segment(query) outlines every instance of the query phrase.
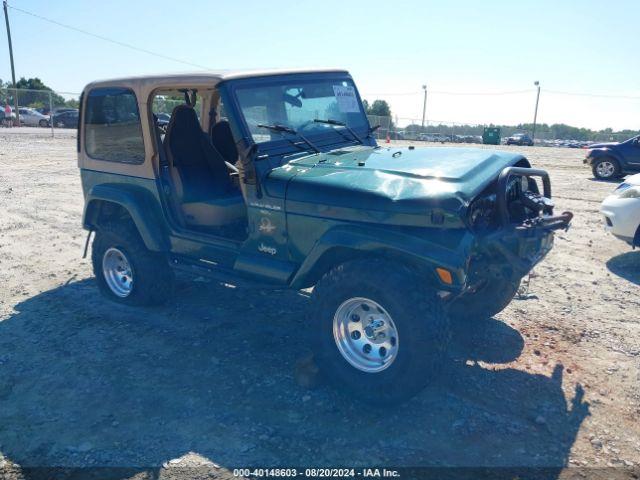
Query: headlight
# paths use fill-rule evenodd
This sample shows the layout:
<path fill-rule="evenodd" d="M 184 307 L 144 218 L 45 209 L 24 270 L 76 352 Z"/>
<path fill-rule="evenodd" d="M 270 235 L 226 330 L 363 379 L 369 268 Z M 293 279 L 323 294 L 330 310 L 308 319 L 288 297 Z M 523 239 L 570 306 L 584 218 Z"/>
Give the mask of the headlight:
<path fill-rule="evenodd" d="M 640 198 L 640 186 L 633 186 L 621 190 L 617 190 L 615 193 L 620 197 L 618 198 Z"/>

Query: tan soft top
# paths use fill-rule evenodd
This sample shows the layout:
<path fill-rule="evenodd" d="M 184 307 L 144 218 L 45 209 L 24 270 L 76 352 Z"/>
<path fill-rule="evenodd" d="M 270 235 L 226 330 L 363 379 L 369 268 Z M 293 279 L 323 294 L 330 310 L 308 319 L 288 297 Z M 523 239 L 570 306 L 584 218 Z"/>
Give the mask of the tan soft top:
<path fill-rule="evenodd" d="M 138 100 L 143 102 L 154 90 L 165 87 L 169 88 L 185 88 L 189 87 L 212 88 L 218 83 L 225 80 L 233 79 L 304 73 L 348 73 L 345 69 L 325 68 L 308 69 L 302 68 L 300 69 L 278 69 L 256 70 L 226 70 L 176 74 L 177 73 L 127 77 L 94 81 L 85 86 L 85 91 L 98 87 L 111 87 L 120 86 L 130 88 L 136 93 Z"/>
<path fill-rule="evenodd" d="M 303 73 L 330 73 L 345 74 L 347 70 L 337 69 L 298 69 L 274 70 L 242 71 L 211 71 L 192 73 L 155 75 L 120 78 L 90 82 L 84 89 L 85 93 L 94 88 L 119 87 L 129 88 L 135 93 L 139 107 L 145 150 L 145 161 L 140 164 L 130 164 L 104 161 L 92 158 L 86 153 L 84 145 L 86 139 L 81 135 L 81 150 L 78 155 L 78 163 L 80 168 L 151 179 L 156 178 L 157 172 L 157 161 L 153 162 L 153 156 L 156 152 L 156 141 L 148 127 L 152 124 L 148 104 L 153 93 L 158 90 L 170 89 L 195 88 L 199 90 L 199 97 L 203 99 L 202 112 L 209 112 L 207 102 L 211 100 L 213 90 L 220 81 L 231 79 L 257 77 Z M 201 115 L 203 123 L 203 130 L 208 131 L 208 115 Z"/>

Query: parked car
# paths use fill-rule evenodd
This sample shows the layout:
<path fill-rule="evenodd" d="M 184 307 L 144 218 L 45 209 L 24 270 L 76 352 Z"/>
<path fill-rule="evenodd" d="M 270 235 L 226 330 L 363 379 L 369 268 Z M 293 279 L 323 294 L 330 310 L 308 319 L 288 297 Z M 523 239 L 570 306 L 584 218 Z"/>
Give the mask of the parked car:
<path fill-rule="evenodd" d="M 31 108 L 22 107 L 18 108 L 20 124 L 23 125 L 30 126 L 49 127 L 49 117 L 40 113 L 36 110 Z"/>
<path fill-rule="evenodd" d="M 482 138 L 481 136 L 473 135 L 453 135 L 451 139 L 452 143 L 482 143 Z"/>
<path fill-rule="evenodd" d="M 70 107 L 61 107 L 59 108 L 54 108 L 53 110 L 53 114 L 66 112 L 67 111 L 77 111 L 78 109 Z M 49 107 L 40 107 L 42 108 L 38 108 L 35 110 L 46 116 L 48 116 L 52 113 Z"/>
<path fill-rule="evenodd" d="M 292 70 L 288 71 L 234 72 L 130 78 L 92 83 L 84 88 L 78 147 L 78 162 L 85 200 L 83 224 L 93 239 L 92 264 L 100 291 L 110 300 L 131 305 L 164 303 L 171 297 L 176 271 L 229 283 L 297 290 L 314 286 L 307 321 L 315 360 L 327 378 L 364 400 L 375 404 L 404 401 L 424 388 L 433 378 L 449 344 L 449 317 L 468 323 L 493 316 L 510 304 L 522 279 L 552 248 L 555 230 L 568 228 L 572 214 L 554 215 L 549 175 L 515 152 L 467 148 L 378 147 L 353 80 L 345 70 Z M 175 106 L 164 137 L 149 122 L 149 112 L 137 105 L 151 105 L 161 90 L 188 90 L 183 104 Z M 191 102 L 196 92 L 213 113 L 199 118 Z M 229 121 L 215 116 L 222 98 Z M 544 190 L 539 192 L 534 176 L 542 180 Z"/>
<path fill-rule="evenodd" d="M 78 110 L 69 110 L 58 113 L 54 113 L 51 120 L 54 127 L 59 128 L 77 128 L 79 115 L 78 114 Z"/>
<path fill-rule="evenodd" d="M 533 140 L 528 134 L 524 133 L 516 133 L 506 139 L 506 145 L 530 146 L 533 146 Z"/>
<path fill-rule="evenodd" d="M 636 136 L 621 143 L 605 143 L 593 144 L 589 146 L 587 155 L 583 162 L 591 166 L 594 177 L 604 180 L 611 180 L 632 173 L 640 172 L 640 136 Z"/>
<path fill-rule="evenodd" d="M 601 205 L 601 212 L 604 217 L 605 225 L 605 229 L 611 233 L 616 237 L 626 242 L 633 247 L 640 246 L 640 174 L 636 174 L 628 178 L 616 188 L 612 194 L 605 198 Z"/>
<path fill-rule="evenodd" d="M 440 133 L 419 133 L 418 136 L 418 140 L 430 142 L 437 142 L 444 143 L 448 141 L 449 141 L 449 137 L 447 135 Z"/>

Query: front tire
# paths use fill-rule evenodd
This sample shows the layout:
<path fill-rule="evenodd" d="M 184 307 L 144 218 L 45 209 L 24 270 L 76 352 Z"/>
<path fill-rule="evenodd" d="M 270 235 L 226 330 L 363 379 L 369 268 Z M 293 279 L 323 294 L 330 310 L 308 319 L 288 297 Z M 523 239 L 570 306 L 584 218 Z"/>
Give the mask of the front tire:
<path fill-rule="evenodd" d="M 480 320 L 490 318 L 499 313 L 507 307 L 513 299 L 517 292 L 520 285 L 520 280 L 496 279 L 488 281 L 476 291 L 453 301 L 448 310 L 449 315 L 453 320 L 460 321 L 467 321 Z"/>
<path fill-rule="evenodd" d="M 156 252 L 149 251 L 144 244 L 136 228 L 128 223 L 117 222 L 103 225 L 97 230 L 92 247 L 92 263 L 94 272 L 100 291 L 109 299 L 117 302 L 132 305 L 159 305 L 164 303 L 170 298 L 173 291 L 174 279 L 174 274 L 164 255 Z"/>
<path fill-rule="evenodd" d="M 601 180 L 610 180 L 616 178 L 620 176 L 620 166 L 616 160 L 608 157 L 604 157 L 597 160 L 593 163 L 592 170 L 594 177 Z"/>
<path fill-rule="evenodd" d="M 399 403 L 415 395 L 434 379 L 442 363 L 449 341 L 449 322 L 435 291 L 423 286 L 424 280 L 408 267 L 388 260 L 374 258 L 354 260 L 336 267 L 323 276 L 314 289 L 312 299 L 312 311 L 314 335 L 314 350 L 318 366 L 329 380 L 367 403 L 378 404 Z"/>
<path fill-rule="evenodd" d="M 39 121 L 39 125 L 41 128 L 45 128 L 48 127 L 48 122 L 46 120 L 42 119 Z"/>

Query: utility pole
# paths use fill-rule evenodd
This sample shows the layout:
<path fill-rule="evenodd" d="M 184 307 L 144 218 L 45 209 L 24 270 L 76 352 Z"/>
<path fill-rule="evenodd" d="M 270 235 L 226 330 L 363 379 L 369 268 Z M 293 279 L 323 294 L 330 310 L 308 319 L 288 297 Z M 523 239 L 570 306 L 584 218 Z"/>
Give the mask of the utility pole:
<path fill-rule="evenodd" d="M 426 111 L 427 93 L 427 84 L 421 86 L 423 87 L 424 93 L 423 109 L 422 116 L 422 131 L 424 134 L 425 118 Z"/>
<path fill-rule="evenodd" d="M 14 103 L 14 109 L 16 117 L 16 121 L 19 127 L 18 95 L 17 88 L 16 84 L 14 63 L 11 37 L 8 13 L 7 9 L 8 5 L 6 0 L 3 0 L 3 6 L 6 26 L 10 59 L 11 70 L 12 78 L 12 83 L 15 90 Z"/>
<path fill-rule="evenodd" d="M 537 88 L 537 94 L 535 108 L 533 126 L 532 136 L 532 140 L 533 142 L 535 138 L 535 134 L 537 119 L 537 114 L 539 101 L 540 91 L 540 86 L 539 81 L 535 81 L 534 84 Z"/>

